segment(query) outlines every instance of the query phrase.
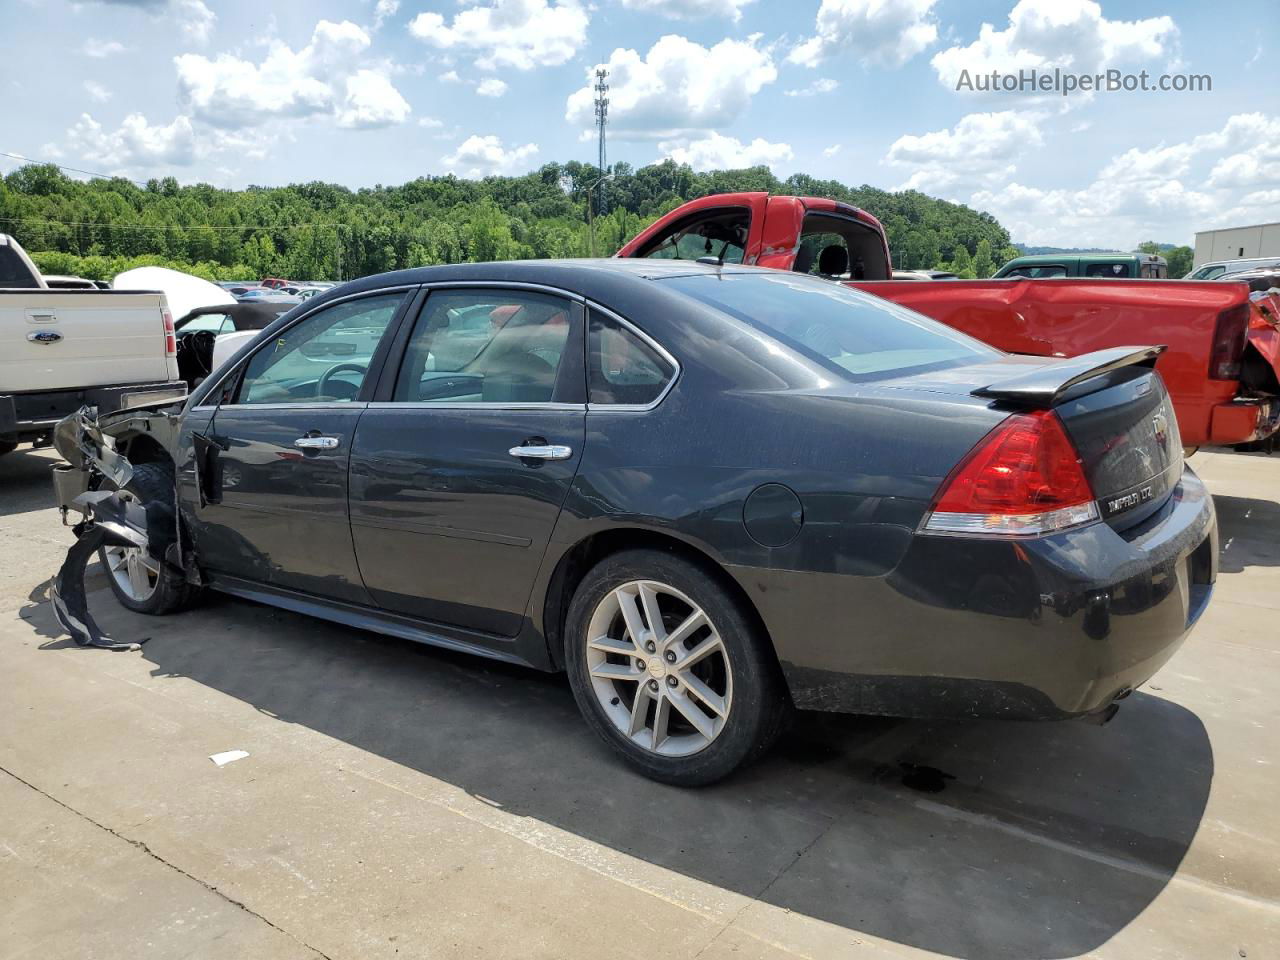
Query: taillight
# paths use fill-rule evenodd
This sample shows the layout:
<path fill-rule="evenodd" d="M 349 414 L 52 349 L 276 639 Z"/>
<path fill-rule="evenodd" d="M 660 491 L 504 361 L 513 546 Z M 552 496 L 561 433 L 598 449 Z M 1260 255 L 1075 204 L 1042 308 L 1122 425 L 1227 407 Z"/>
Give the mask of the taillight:
<path fill-rule="evenodd" d="M 166 305 L 162 306 L 161 310 L 165 340 L 165 345 L 166 357 L 176 357 L 177 352 L 176 345 L 176 335 L 174 322 L 171 314 Z"/>
<path fill-rule="evenodd" d="M 1241 363 L 1247 338 L 1247 329 L 1250 315 L 1248 303 L 1237 305 L 1219 313 L 1215 325 L 1210 354 L 1209 379 L 1230 380 L 1239 379 L 1241 372 Z"/>
<path fill-rule="evenodd" d="M 1100 514 L 1077 452 L 1055 412 L 1039 411 L 1011 416 L 989 433 L 955 468 L 942 485 L 923 529 L 930 532 L 1024 536 L 1050 533 L 1094 521 Z"/>

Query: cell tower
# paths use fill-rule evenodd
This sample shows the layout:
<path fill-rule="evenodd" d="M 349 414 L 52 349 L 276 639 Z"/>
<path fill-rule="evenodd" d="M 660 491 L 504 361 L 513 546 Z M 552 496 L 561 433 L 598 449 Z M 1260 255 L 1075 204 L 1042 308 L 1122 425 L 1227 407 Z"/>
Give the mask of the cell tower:
<path fill-rule="evenodd" d="M 609 100 L 607 96 L 609 86 L 606 80 L 609 74 L 605 68 L 596 68 L 596 82 L 594 86 L 596 97 L 594 102 L 596 122 L 598 129 L 598 160 L 599 176 L 604 177 L 607 169 L 606 146 L 606 127 L 608 120 L 608 112 Z M 604 205 L 603 201 L 605 186 L 601 183 L 599 201 L 597 205 L 597 210 L 603 210 Z"/>

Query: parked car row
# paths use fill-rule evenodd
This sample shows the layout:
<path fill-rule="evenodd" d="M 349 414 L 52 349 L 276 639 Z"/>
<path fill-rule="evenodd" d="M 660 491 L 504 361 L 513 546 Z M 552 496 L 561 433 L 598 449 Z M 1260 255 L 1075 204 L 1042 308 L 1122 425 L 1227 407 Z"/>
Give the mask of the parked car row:
<path fill-rule="evenodd" d="M 259 281 L 224 281 L 217 284 L 241 301 L 283 302 L 288 301 L 295 303 L 301 302 L 335 286 L 334 282 L 324 281 L 298 282 L 269 277 Z"/>

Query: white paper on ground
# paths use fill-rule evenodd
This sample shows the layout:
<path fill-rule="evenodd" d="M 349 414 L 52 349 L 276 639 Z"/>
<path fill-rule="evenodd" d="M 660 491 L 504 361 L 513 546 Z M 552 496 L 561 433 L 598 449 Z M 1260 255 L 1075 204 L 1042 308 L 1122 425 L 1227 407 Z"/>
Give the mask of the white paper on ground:
<path fill-rule="evenodd" d="M 249 752 L 242 750 L 232 750 L 212 755 L 208 758 L 220 767 L 237 760 L 243 759 L 249 757 Z"/>

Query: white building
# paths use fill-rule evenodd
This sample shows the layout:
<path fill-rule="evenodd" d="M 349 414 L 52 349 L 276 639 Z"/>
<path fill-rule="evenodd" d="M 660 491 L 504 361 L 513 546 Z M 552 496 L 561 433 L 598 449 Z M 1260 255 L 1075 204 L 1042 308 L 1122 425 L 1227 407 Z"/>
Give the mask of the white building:
<path fill-rule="evenodd" d="M 1199 232 L 1195 234 L 1194 266 L 1198 267 L 1204 263 L 1225 260 L 1276 256 L 1280 258 L 1280 222 Z"/>

